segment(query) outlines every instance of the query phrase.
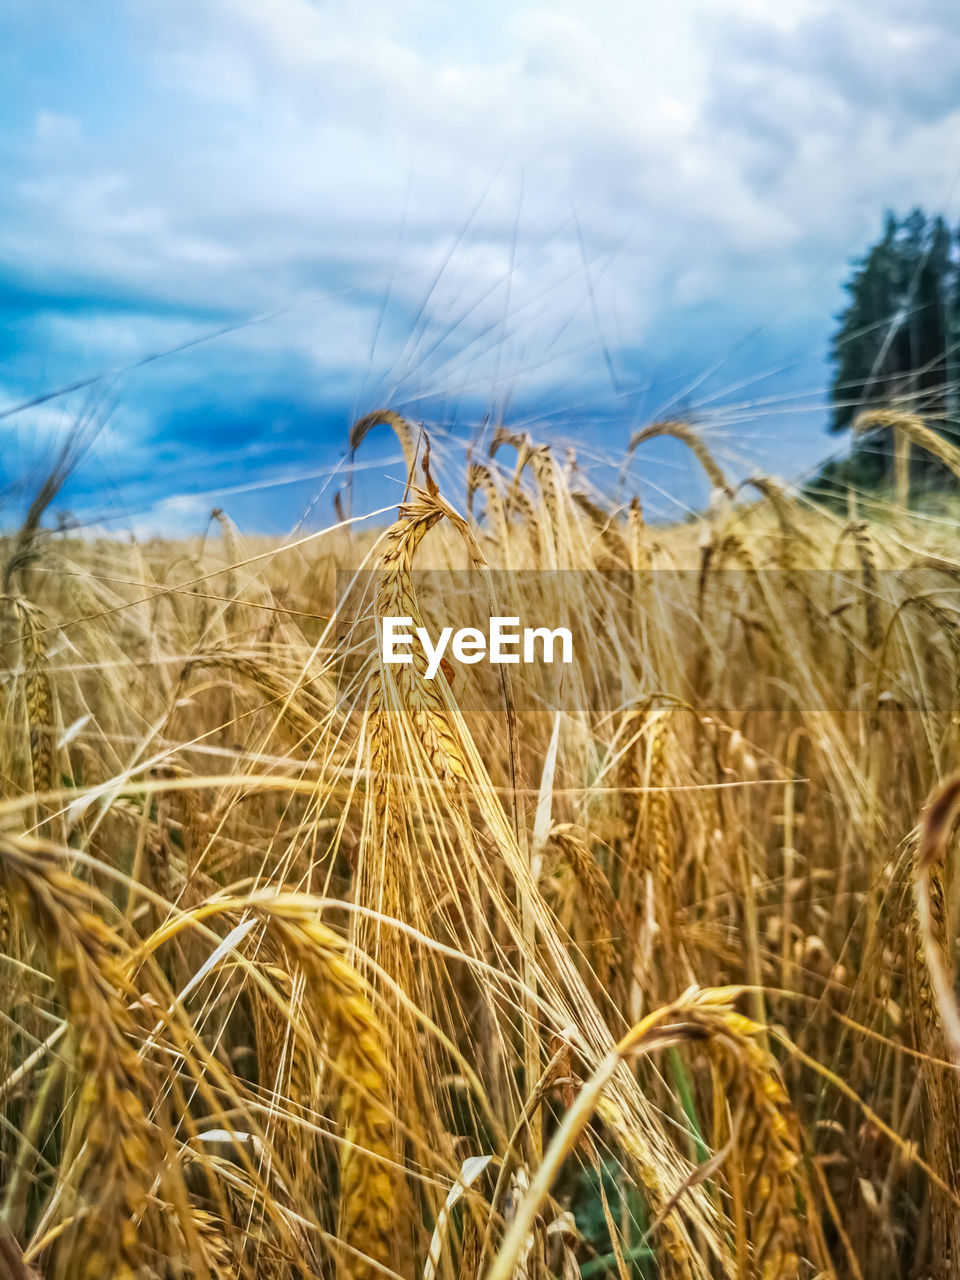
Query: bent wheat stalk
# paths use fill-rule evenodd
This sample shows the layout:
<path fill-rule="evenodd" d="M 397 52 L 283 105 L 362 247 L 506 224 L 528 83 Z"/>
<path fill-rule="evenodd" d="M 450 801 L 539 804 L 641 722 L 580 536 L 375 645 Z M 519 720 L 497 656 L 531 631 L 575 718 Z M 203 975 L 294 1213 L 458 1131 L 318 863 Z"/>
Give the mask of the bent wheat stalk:
<path fill-rule="evenodd" d="M 733 491 L 726 477 L 699 435 L 688 422 L 677 420 L 666 420 L 652 423 L 632 436 L 627 447 L 627 459 L 631 456 L 640 445 L 651 439 L 661 436 L 668 436 L 683 442 L 694 454 L 707 476 L 713 488 L 732 498 Z"/>
<path fill-rule="evenodd" d="M 364 416 L 355 422 L 349 434 L 349 448 L 353 455 L 372 429 L 378 425 L 388 425 L 395 433 L 402 449 L 408 476 L 413 474 L 416 458 L 416 443 L 413 427 L 398 413 L 389 409 L 378 409 Z"/>
<path fill-rule="evenodd" d="M 650 1013 L 613 1047 L 581 1091 L 552 1140 L 496 1256 L 487 1280 L 510 1280 L 540 1208 L 554 1182 L 564 1160 L 575 1147 L 614 1077 L 626 1060 L 688 1041 L 714 1041 L 737 1061 L 738 1085 L 749 1121 L 741 1156 L 749 1179 L 757 1211 L 751 1224 L 753 1275 L 769 1280 L 796 1274 L 802 1230 L 794 1204 L 797 1189 L 810 1201 L 810 1191 L 800 1161 L 801 1140 L 775 1060 L 762 1046 L 765 1028 L 735 1011 L 731 1002 L 744 988 L 734 987 L 688 991 L 680 999 Z"/>

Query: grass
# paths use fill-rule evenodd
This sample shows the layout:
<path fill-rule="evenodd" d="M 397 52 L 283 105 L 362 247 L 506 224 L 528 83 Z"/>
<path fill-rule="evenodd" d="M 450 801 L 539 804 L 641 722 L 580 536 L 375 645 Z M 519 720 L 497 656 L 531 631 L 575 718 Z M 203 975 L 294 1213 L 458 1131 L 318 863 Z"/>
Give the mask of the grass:
<path fill-rule="evenodd" d="M 446 453 L 438 488 L 425 433 L 386 411 L 360 420 L 348 441 L 358 451 L 374 427 L 397 432 L 410 475 L 394 523 L 373 532 L 346 521 L 287 543 L 246 540 L 223 510 L 211 513 L 216 535 L 190 542 L 83 540 L 43 522 L 71 459 L 66 451 L 24 522 L 3 544 L 0 776 L 0 1263 L 12 1277 L 487 1277 L 851 1277 L 960 1276 L 960 1021 L 953 999 L 954 899 L 951 868 L 960 748 L 959 522 L 887 501 L 842 513 L 806 502 L 763 475 L 736 489 L 687 423 L 652 424 L 630 446 L 667 433 L 689 445 L 716 490 L 707 513 L 679 527 L 647 525 L 639 502 L 596 492 L 569 457 L 501 428 L 486 456 Z M 419 654 L 409 666 L 382 666 L 370 641 L 375 615 L 406 615 L 429 627 L 514 606 L 575 631 L 574 663 L 562 669 L 455 667 L 429 682 Z M 922 421 L 882 414 L 916 451 L 931 443 Z"/>

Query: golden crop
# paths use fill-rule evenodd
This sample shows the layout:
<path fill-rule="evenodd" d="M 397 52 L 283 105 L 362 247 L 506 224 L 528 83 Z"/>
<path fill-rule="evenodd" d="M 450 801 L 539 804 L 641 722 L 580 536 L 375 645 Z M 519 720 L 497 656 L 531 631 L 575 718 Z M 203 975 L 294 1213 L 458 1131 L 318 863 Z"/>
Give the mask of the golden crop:
<path fill-rule="evenodd" d="M 214 1277 L 673 1278 L 960 1277 L 960 1019 L 953 1001 L 951 851 L 960 751 L 957 522 L 874 501 L 841 514 L 791 495 L 766 476 L 737 489 L 688 423 L 654 423 L 630 444 L 671 433 L 691 447 L 716 493 L 707 513 L 684 526 L 647 525 L 637 499 L 615 502 L 590 488 L 572 459 L 501 428 L 487 458 L 444 456 L 460 487 L 436 484 L 425 433 L 385 411 L 355 425 L 352 450 L 378 425 L 397 431 L 410 481 L 395 523 L 376 532 L 348 522 L 286 542 L 246 541 L 218 509 L 219 538 L 139 545 L 44 531 L 42 500 L 2 553 L 0 795 L 0 1274 L 61 1280 Z M 545 672 L 508 670 L 472 704 L 473 667 L 427 681 L 421 654 L 403 666 L 381 664 L 335 588 L 337 570 L 372 574 L 367 611 L 425 621 L 438 604 L 417 588 L 422 568 L 474 575 L 493 600 L 501 572 L 528 571 L 545 619 L 576 620 L 579 639 L 559 697 Z M 959 453 L 916 419 L 888 413 L 881 422 L 958 474 Z"/>

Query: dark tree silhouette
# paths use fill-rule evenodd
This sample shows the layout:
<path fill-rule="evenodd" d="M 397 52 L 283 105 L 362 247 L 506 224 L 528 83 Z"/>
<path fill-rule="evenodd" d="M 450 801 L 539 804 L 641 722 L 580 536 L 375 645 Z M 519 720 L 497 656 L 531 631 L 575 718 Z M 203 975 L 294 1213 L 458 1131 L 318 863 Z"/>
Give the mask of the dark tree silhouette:
<path fill-rule="evenodd" d="M 853 274 L 845 286 L 850 302 L 839 317 L 831 348 L 834 364 L 832 430 L 846 429 L 861 409 L 908 398 L 912 409 L 941 419 L 949 413 L 953 402 L 949 392 L 954 364 L 951 346 L 955 340 L 958 282 L 954 239 L 941 216 L 929 219 L 919 208 L 899 223 L 891 212 L 886 215 L 883 235 L 853 267 Z"/>
<path fill-rule="evenodd" d="M 831 431 L 848 430 L 861 410 L 895 404 L 923 416 L 931 426 L 953 436 L 957 402 L 954 380 L 960 323 L 960 230 L 955 236 L 940 215 L 929 218 L 919 207 L 901 220 L 888 211 L 880 239 L 855 261 L 845 287 L 849 302 L 839 315 L 831 346 L 833 364 Z M 878 431 L 855 446 L 850 459 L 825 469 L 821 479 L 840 480 L 870 489 L 888 478 L 892 462 L 891 432 Z M 932 459 L 914 456 L 911 467 L 914 478 L 938 483 L 943 480 L 942 470 Z"/>

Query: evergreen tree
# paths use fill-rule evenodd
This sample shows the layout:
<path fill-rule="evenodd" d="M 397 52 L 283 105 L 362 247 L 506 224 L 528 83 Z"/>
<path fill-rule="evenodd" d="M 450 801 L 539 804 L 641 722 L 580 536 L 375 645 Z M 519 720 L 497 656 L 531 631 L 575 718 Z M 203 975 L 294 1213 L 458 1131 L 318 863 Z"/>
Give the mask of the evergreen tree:
<path fill-rule="evenodd" d="M 953 363 L 949 349 L 958 299 L 958 285 L 951 233 L 940 216 L 929 219 L 918 208 L 900 222 L 888 211 L 881 239 L 854 266 L 852 277 L 844 286 L 850 301 L 839 317 L 832 344 L 832 357 L 836 367 L 832 390 L 833 408 L 832 430 L 844 430 L 861 409 L 910 396 L 916 409 L 940 418 L 950 410 L 946 395 Z"/>
<path fill-rule="evenodd" d="M 886 213 L 882 237 L 854 265 L 846 287 L 848 305 L 838 317 L 831 349 L 835 370 L 832 386 L 832 431 L 846 430 L 861 410 L 896 402 L 945 431 L 956 406 L 952 382 L 956 363 L 953 350 L 960 326 L 960 280 L 956 250 L 960 242 L 960 231 L 955 238 L 940 215 L 929 219 L 919 207 L 899 222 L 893 213 Z M 878 432 L 856 447 L 844 473 L 869 488 L 890 469 L 891 433 Z M 931 479 L 938 469 L 929 459 L 916 459 L 913 464 L 913 475 Z"/>

